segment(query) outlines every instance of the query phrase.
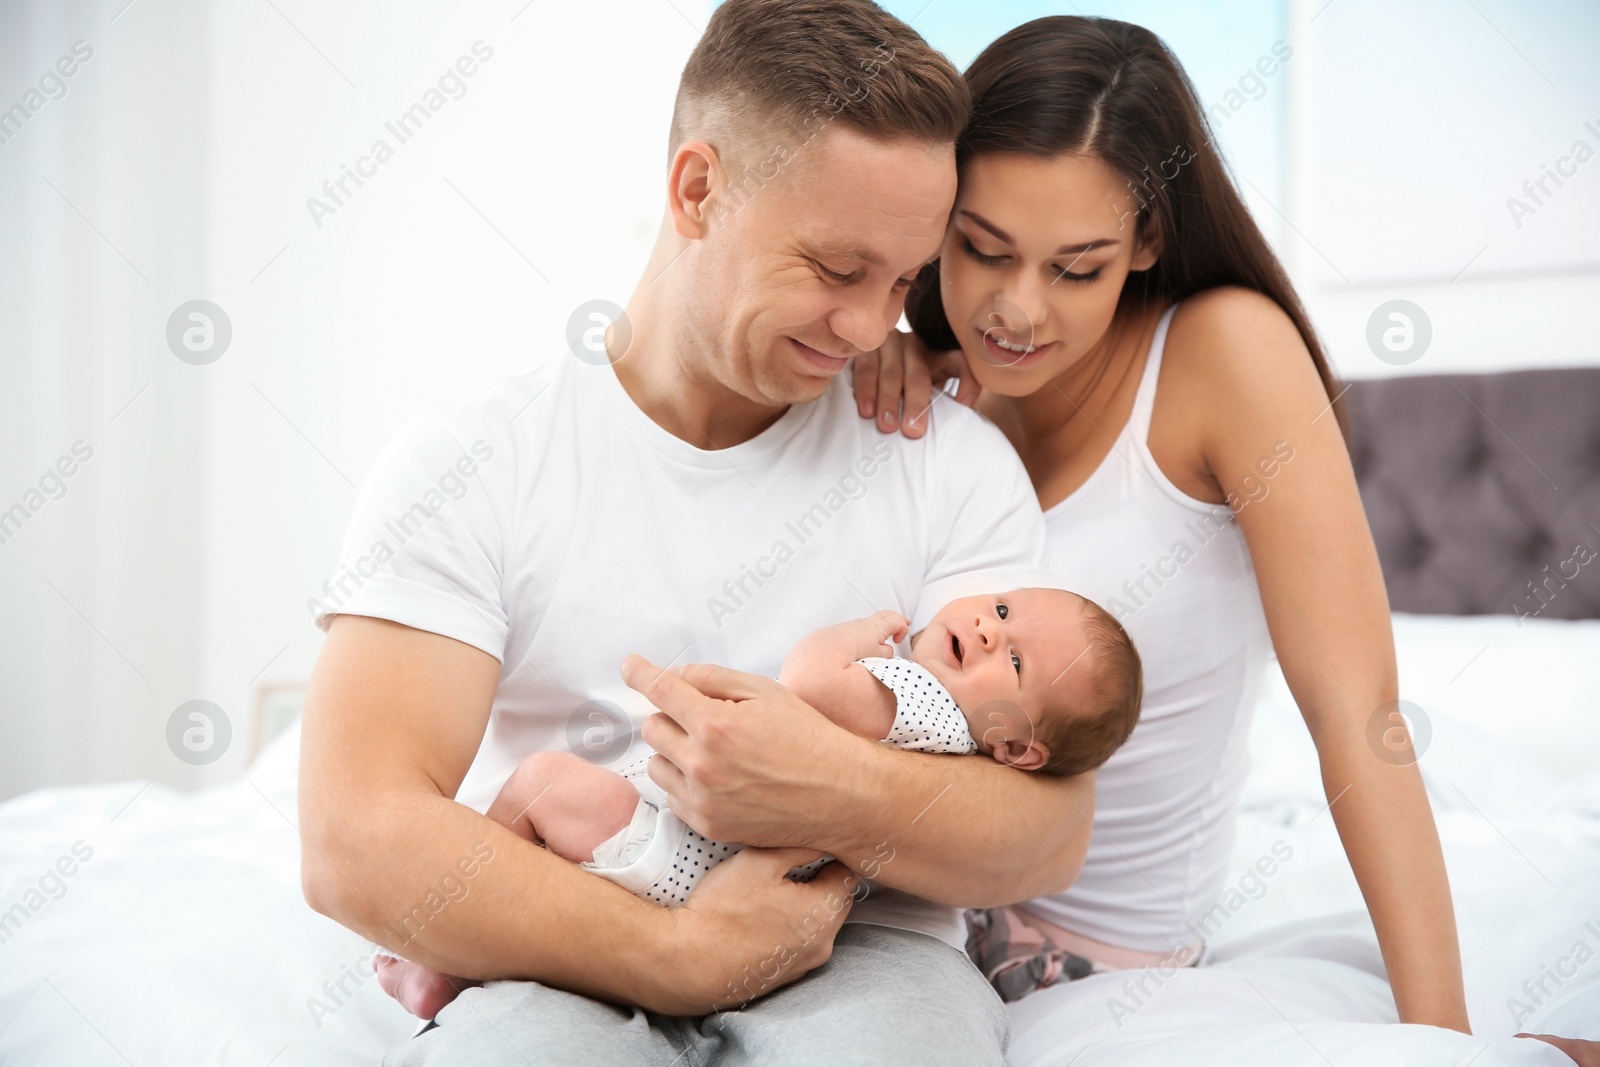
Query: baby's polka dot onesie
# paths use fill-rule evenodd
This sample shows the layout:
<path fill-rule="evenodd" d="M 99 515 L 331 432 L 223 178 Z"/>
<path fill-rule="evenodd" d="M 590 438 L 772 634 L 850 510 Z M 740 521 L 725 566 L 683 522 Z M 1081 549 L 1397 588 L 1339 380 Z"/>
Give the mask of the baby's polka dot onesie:
<path fill-rule="evenodd" d="M 906 659 L 867 658 L 857 661 L 895 694 L 897 706 L 895 720 L 884 742 L 913 751 L 953 754 L 970 754 L 979 750 L 962 712 L 949 692 L 930 671 L 916 662 Z"/>

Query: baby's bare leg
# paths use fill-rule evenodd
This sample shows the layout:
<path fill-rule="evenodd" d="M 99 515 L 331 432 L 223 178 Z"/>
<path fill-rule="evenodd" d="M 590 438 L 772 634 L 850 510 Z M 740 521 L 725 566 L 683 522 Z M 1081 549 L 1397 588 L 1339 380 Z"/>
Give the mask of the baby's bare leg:
<path fill-rule="evenodd" d="M 572 862 L 591 862 L 594 848 L 627 826 L 640 800 L 636 790 L 623 776 L 592 764 L 569 752 L 540 752 L 527 757 L 512 774 L 488 810 L 487 816 L 528 840 L 543 844 L 551 851 Z"/>
<path fill-rule="evenodd" d="M 511 775 L 491 805 L 487 816 L 525 839 L 538 843 L 570 862 L 592 861 L 594 848 L 627 826 L 639 801 L 638 793 L 623 776 L 588 763 L 571 753 L 543 752 L 528 756 Z M 374 962 L 381 987 L 412 1013 L 423 1019 L 431 1019 L 464 988 L 478 983 L 446 975 L 410 961 L 379 955 Z"/>

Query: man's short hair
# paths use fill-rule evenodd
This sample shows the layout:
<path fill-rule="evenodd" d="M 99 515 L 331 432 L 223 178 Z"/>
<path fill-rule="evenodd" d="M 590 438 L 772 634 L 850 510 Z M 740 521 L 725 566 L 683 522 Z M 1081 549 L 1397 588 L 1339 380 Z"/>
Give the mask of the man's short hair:
<path fill-rule="evenodd" d="M 717 9 L 682 72 L 672 121 L 669 160 L 686 140 L 704 140 L 715 148 L 732 174 L 756 167 L 766 180 L 835 122 L 876 139 L 953 144 L 964 127 L 970 110 L 970 93 L 961 74 L 910 27 L 868 0 L 729 0 Z"/>
<path fill-rule="evenodd" d="M 1100 767 L 1128 739 L 1138 722 L 1143 696 L 1142 663 L 1134 644 L 1121 624 L 1103 608 L 1086 598 L 1080 598 L 1095 671 L 1092 687 L 1093 703 L 1089 708 L 1077 708 L 1070 714 L 1052 716 L 1040 738 L 1051 751 L 1041 773 L 1068 778 Z"/>

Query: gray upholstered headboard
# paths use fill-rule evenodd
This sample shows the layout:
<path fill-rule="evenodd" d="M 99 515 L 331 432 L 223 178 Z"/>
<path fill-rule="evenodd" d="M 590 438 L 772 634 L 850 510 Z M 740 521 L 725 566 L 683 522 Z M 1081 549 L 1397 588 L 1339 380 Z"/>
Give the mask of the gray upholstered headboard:
<path fill-rule="evenodd" d="M 1514 614 L 1553 618 L 1600 618 L 1600 371 L 1600 367 L 1473 375 L 1424 376 L 1352 382 L 1346 397 L 1350 417 L 1352 458 L 1380 556 L 1392 607 L 1399 611 L 1444 614 Z"/>

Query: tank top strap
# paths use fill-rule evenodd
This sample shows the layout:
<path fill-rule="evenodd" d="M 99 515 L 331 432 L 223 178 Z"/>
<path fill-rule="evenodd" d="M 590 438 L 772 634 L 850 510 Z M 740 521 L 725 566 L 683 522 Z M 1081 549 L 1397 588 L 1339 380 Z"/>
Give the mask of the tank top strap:
<path fill-rule="evenodd" d="M 1178 305 L 1174 304 L 1163 313 L 1157 324 L 1151 341 L 1149 351 L 1128 424 L 1129 431 L 1138 442 L 1148 441 L 1152 416 L 1166 339 L 1172 319 Z"/>

